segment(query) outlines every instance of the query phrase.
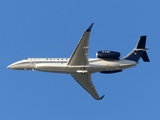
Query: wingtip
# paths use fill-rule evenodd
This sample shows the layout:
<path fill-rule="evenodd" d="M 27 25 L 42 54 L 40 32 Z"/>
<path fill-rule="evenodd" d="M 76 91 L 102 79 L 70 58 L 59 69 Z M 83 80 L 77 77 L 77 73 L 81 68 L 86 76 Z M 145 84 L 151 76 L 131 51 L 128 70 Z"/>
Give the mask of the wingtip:
<path fill-rule="evenodd" d="M 90 32 L 94 23 L 92 23 L 86 31 L 89 31 Z"/>
<path fill-rule="evenodd" d="M 102 98 L 101 96 L 99 100 L 102 100 L 103 99 L 105 95 L 102 96 Z"/>

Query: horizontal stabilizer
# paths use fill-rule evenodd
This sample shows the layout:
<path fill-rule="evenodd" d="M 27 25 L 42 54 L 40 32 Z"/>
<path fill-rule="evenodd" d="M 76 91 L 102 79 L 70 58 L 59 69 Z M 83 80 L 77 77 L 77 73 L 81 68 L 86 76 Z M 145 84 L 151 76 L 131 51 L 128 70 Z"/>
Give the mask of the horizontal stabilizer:
<path fill-rule="evenodd" d="M 144 62 L 150 62 L 149 58 L 146 52 L 145 50 L 141 57 L 142 58 Z"/>

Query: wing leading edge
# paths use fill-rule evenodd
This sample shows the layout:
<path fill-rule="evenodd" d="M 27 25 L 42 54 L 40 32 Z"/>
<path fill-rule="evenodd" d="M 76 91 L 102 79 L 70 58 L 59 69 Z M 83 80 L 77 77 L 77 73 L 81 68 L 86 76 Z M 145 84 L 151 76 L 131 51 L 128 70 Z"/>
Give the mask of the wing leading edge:
<path fill-rule="evenodd" d="M 86 31 L 85 31 L 78 44 L 70 58 L 69 62 L 66 64 L 69 66 L 87 66 L 89 65 L 88 58 L 89 41 L 90 34 L 92 27 L 94 23 L 92 23 Z M 81 74 L 81 73 L 74 72 L 69 74 L 85 89 L 91 96 L 92 96 L 97 100 L 101 100 L 104 96 L 104 95 L 101 97 L 100 98 L 91 80 L 91 73 L 86 72 L 86 73 Z"/>
<path fill-rule="evenodd" d="M 66 64 L 71 66 L 76 65 L 89 65 L 88 58 L 89 41 L 90 34 L 92 27 L 94 23 L 92 23 L 86 31 L 85 31 L 78 44 L 70 58 L 69 62 Z"/>

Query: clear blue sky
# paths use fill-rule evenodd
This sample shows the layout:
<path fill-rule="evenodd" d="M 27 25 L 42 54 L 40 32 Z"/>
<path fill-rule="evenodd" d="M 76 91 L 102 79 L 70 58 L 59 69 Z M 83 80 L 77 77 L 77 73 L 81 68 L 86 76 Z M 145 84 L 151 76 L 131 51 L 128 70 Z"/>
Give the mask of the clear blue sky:
<path fill-rule="evenodd" d="M 82 0 L 78 1 L 72 0 L 13 0 L 0 0 L 0 54 L 1 58 L 0 77 L 0 120 L 65 120 L 63 119 L 72 120 L 91 120 L 160 120 L 160 79 L 159 64 L 160 56 L 159 52 L 160 40 L 160 0 L 137 0 L 133 1 L 123 0 L 119 1 L 113 0 L 103 0 L 99 1 L 87 0 Z M 127 54 L 135 47 L 140 35 L 147 35 L 147 45 L 150 49 L 148 52 L 151 62 L 149 63 L 145 63 L 141 60 L 137 67 L 126 70 L 120 73 L 110 75 L 106 75 L 98 73 L 92 75 L 92 80 L 99 94 L 101 95 L 106 94 L 102 101 L 95 101 L 70 75 L 46 73 L 34 71 L 16 71 L 7 69 L 8 65 L 19 60 L 30 57 L 69 57 L 75 48 L 84 31 L 93 22 L 95 23 L 92 29 L 90 40 L 89 57 L 96 57 L 96 52 L 99 50 L 113 50 L 121 52 L 121 57 Z"/>

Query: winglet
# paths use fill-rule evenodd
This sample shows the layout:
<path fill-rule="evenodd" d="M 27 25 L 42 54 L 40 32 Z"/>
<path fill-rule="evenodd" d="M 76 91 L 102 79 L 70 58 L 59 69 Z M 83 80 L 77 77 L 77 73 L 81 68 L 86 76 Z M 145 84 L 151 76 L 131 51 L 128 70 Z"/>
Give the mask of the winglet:
<path fill-rule="evenodd" d="M 102 96 L 102 98 L 101 96 L 99 100 L 102 100 L 103 99 L 105 95 Z"/>
<path fill-rule="evenodd" d="M 92 23 L 86 31 L 90 32 L 94 23 Z"/>

